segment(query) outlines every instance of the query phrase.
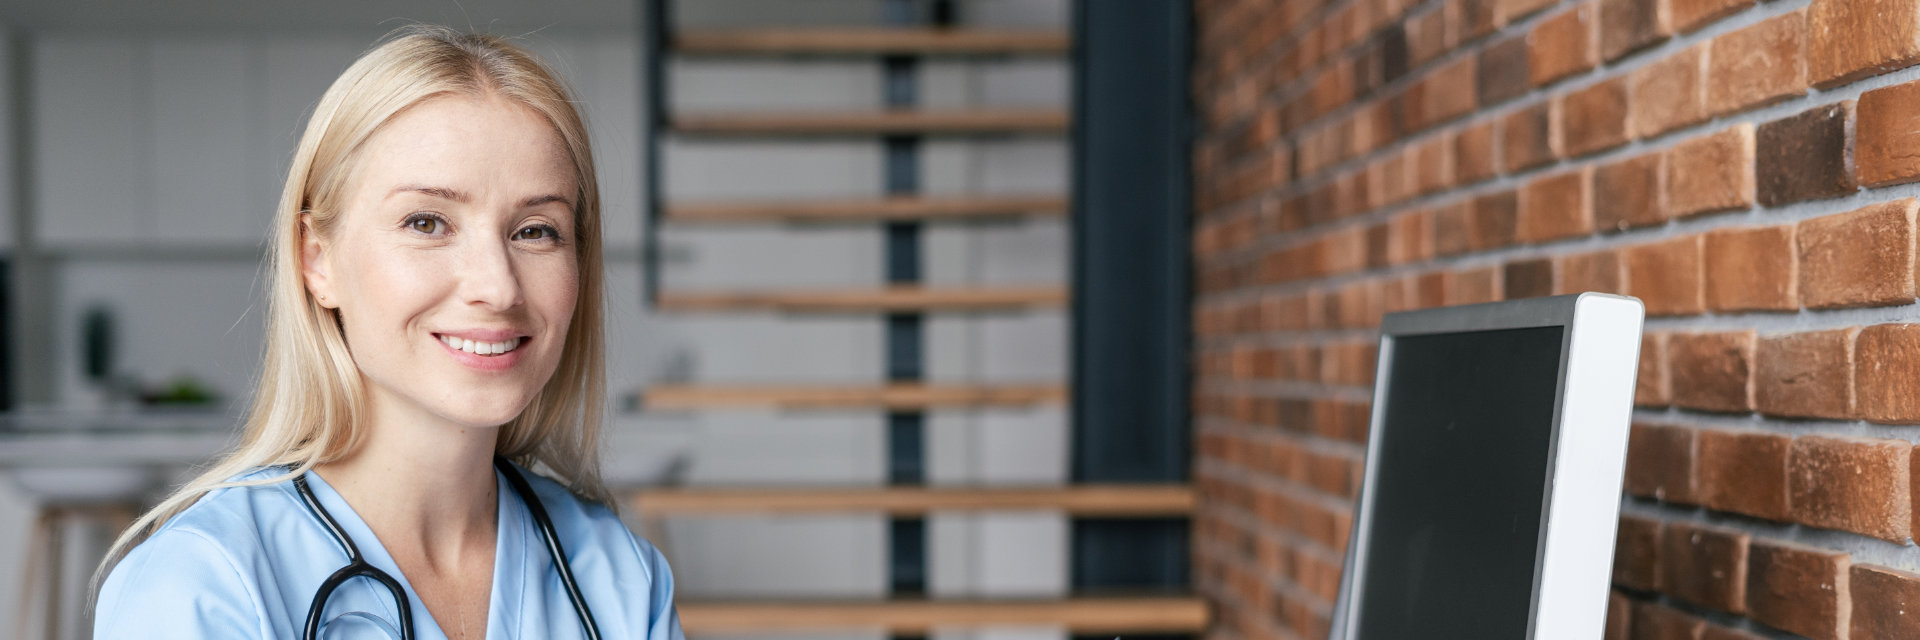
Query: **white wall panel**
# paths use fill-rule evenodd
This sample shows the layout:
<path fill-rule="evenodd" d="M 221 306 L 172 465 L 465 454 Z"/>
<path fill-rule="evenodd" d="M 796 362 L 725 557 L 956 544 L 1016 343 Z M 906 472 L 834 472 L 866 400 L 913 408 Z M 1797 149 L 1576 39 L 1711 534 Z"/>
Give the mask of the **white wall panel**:
<path fill-rule="evenodd" d="M 41 241 L 52 245 L 99 244 L 121 245 L 153 235 L 146 196 L 151 187 L 146 112 L 145 42 L 121 37 L 63 35 L 42 37 L 34 47 L 32 67 L 33 158 L 36 181 L 34 213 Z"/>
<path fill-rule="evenodd" d="M 263 97 L 250 68 L 258 50 L 239 38 L 167 38 L 154 42 L 143 72 L 151 78 L 150 156 L 153 178 L 150 211 L 157 241 L 199 246 L 224 243 L 245 245 L 262 243 L 271 220 L 272 205 L 261 201 L 249 160 L 250 138 L 259 135 L 250 125 Z"/>
<path fill-rule="evenodd" d="M 748 57 L 723 58 L 673 58 L 667 66 L 671 114 L 686 114 L 713 112 L 874 110 L 882 104 L 881 67 L 875 60 L 852 58 L 774 59 Z"/>
<path fill-rule="evenodd" d="M 669 202 L 705 199 L 729 199 L 875 196 L 882 192 L 882 152 L 878 142 L 831 140 L 750 140 L 673 137 L 663 144 L 663 197 Z"/>

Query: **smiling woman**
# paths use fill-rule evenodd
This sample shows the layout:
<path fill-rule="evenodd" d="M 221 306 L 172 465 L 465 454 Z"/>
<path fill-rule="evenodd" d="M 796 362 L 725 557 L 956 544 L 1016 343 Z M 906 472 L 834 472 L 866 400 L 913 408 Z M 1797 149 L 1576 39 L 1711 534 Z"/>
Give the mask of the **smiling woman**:
<path fill-rule="evenodd" d="M 497 38 L 416 26 L 363 55 L 323 96 L 296 152 L 275 221 L 267 343 L 260 381 L 240 445 L 219 463 L 134 523 L 101 567 L 96 637 L 412 637 L 418 627 L 427 637 L 679 637 L 670 573 L 658 551 L 629 532 L 612 512 L 596 466 L 600 405 L 604 397 L 598 189 L 583 124 L 564 86 L 530 55 Z"/>

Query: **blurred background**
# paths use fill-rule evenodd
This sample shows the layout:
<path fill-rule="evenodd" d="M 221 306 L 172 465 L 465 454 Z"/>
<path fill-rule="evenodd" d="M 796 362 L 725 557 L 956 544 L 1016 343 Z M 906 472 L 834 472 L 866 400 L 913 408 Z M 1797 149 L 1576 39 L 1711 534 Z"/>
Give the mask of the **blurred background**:
<path fill-rule="evenodd" d="M 1187 591 L 1183 335 L 1184 196 L 1185 7 L 1169 2 L 1114 19 L 1112 45 L 1110 95 L 1152 96 L 1152 110 L 1116 98 L 1112 115 L 1076 113 L 1076 10 L 1070 0 L 636 0 L 331 2 L 0 0 L 0 309 L 6 316 L 0 438 L 0 637 L 87 638 L 86 579 L 117 530 L 233 440 L 261 354 L 264 235 L 300 130 L 327 84 L 386 31 L 417 21 L 513 36 L 570 80 L 592 131 L 605 208 L 610 410 L 604 466 L 632 527 L 661 546 L 674 566 L 683 616 L 693 637 L 1060 638 L 1076 633 L 1196 631 L 1206 611 Z M 1139 211 L 1101 226 L 1070 224 L 1077 159 L 1100 157 L 1081 175 L 1118 208 Z M 1159 133 L 1147 143 L 1109 135 L 1109 147 L 1076 149 L 1077 120 L 1092 117 L 1114 131 Z M 1076 430 L 1074 397 L 1109 398 L 1097 408 L 1127 428 Z M 1074 361 L 1078 341 L 1096 344 L 1106 360 Z M 1076 368 L 1097 371 L 1093 391 L 1073 390 Z"/>

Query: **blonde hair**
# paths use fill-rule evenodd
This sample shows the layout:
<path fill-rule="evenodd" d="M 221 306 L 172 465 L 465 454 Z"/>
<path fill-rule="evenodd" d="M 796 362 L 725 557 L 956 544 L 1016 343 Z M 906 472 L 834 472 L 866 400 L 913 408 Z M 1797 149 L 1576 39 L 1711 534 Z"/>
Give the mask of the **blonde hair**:
<path fill-rule="evenodd" d="M 314 232 L 326 238 L 337 223 L 347 184 L 364 142 L 399 113 L 430 98 L 449 95 L 506 98 L 541 114 L 557 131 L 578 175 L 575 246 L 579 283 L 577 300 L 557 370 L 519 416 L 499 428 L 496 452 L 526 467 L 538 467 L 586 499 L 612 505 L 600 477 L 597 450 L 605 394 L 600 201 L 587 131 L 564 83 L 532 55 L 501 38 L 430 26 L 410 26 L 395 32 L 347 68 L 321 98 L 298 145 L 278 207 L 266 261 L 269 281 L 265 350 L 260 375 L 239 445 L 133 523 L 115 542 L 95 574 L 95 586 L 132 547 L 214 489 L 278 483 L 349 453 L 365 438 L 366 392 L 336 317 L 313 298 L 305 286 L 301 269 L 302 215 Z M 244 482 L 230 481 L 236 476 L 269 465 L 291 467 L 285 474 Z"/>

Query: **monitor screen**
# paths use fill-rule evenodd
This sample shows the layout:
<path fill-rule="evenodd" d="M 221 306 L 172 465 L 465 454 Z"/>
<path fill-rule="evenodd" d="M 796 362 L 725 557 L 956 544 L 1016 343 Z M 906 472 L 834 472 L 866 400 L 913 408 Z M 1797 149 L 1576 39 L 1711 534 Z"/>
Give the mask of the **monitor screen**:
<path fill-rule="evenodd" d="M 1370 540 L 1366 540 L 1368 590 L 1357 611 L 1355 639 L 1372 640 L 1415 638 L 1523 638 L 1527 635 L 1561 362 L 1563 327 L 1543 327 L 1406 336 L 1392 341 L 1392 365 L 1381 380 L 1388 386 L 1378 453 Z"/>
<path fill-rule="evenodd" d="M 1383 317 L 1365 469 L 1329 636 L 1332 640 L 1465 639 L 1599 640 L 1603 632 L 1644 308 L 1637 299 L 1585 292 L 1581 294 L 1399 312 Z"/>

